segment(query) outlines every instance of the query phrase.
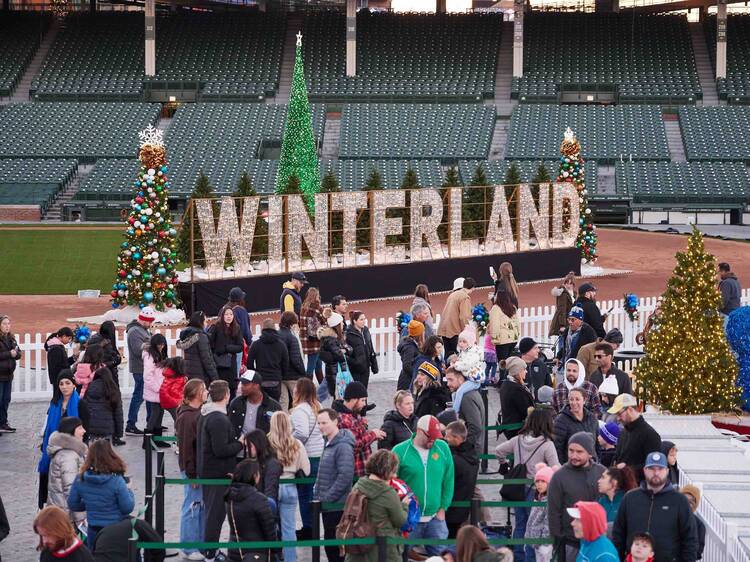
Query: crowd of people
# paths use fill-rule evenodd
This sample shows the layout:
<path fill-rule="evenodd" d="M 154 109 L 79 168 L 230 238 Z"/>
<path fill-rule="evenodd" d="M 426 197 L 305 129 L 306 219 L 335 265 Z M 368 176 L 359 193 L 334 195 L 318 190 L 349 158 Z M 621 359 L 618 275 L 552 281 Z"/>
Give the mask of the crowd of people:
<path fill-rule="evenodd" d="M 271 319 L 262 320 L 260 337 L 253 339 L 243 291 L 235 287 L 209 327 L 204 312 L 193 312 L 177 343 L 182 357 L 170 356 L 165 336 L 150 331 L 156 313 L 147 306 L 126 328 L 127 366 L 136 386 L 125 418 L 118 378 L 119 355 L 113 324 L 105 322 L 77 353 L 67 353 L 74 331 L 64 326 L 46 340 L 48 371 L 54 390 L 47 415 L 39 464 L 39 513 L 34 524 L 42 560 L 126 560 L 111 554 L 124 545 L 133 524 L 145 540 L 161 540 L 145 520 L 132 521 L 134 501 L 125 463 L 113 447 L 123 445 L 125 436 L 162 435 L 164 411 L 174 420 L 180 474 L 186 479 L 228 479 L 228 485 L 185 484 L 180 520 L 181 543 L 218 542 L 226 521 L 232 542 L 313 539 L 312 500 L 321 501 L 323 538 L 352 538 L 364 527 L 379 536 L 456 540 L 455 546 L 431 545 L 407 549 L 415 561 L 437 556 L 450 562 L 650 560 L 692 562 L 701 558 L 706 528 L 696 515 L 700 491 L 690 485 L 679 490 L 676 444 L 663 440 L 642 416 L 629 376 L 614 365 L 613 355 L 624 340 L 618 329 L 606 331 L 593 284 L 583 283 L 577 291 L 572 273 L 552 291 L 558 305 L 549 333 L 559 337 L 554 358 L 546 359 L 537 341 L 520 335 L 518 288 L 510 264 L 503 263 L 495 276 L 486 334 L 478 333 L 472 310 L 473 278 L 457 278 L 437 324 L 427 285 L 417 285 L 408 321 L 399 334 L 402 365 L 392 403 L 379 428 L 369 424 L 368 379 L 378 372 L 378 359 L 363 311 L 350 310 L 346 297 L 337 294 L 326 307 L 316 287 L 306 288 L 306 275 L 295 272 L 282 289 L 278 327 Z M 481 510 L 480 526 L 470 525 L 470 509 L 453 503 L 485 498 L 477 483 L 487 415 L 483 391 L 499 404 L 504 437 L 494 451 L 504 476 L 533 480 L 532 486 L 507 484 L 500 489 L 504 498 L 534 503 L 514 508 L 513 538 L 552 539 L 552 544 L 516 545 L 512 552 L 490 549 L 484 534 L 491 521 L 487 509 Z M 187 560 L 296 560 L 296 547 L 278 549 L 183 549 Z M 379 555 L 373 548 L 325 546 L 328 562 L 374 562 Z M 20 350 L 10 336 L 8 317 L 0 317 L 0 382 Z M 387 545 L 387 562 L 401 560 L 402 547 L 394 543 Z M 135 423 L 145 400 L 146 424 L 143 431 Z M 5 404 L 0 431 L 10 431 Z"/>

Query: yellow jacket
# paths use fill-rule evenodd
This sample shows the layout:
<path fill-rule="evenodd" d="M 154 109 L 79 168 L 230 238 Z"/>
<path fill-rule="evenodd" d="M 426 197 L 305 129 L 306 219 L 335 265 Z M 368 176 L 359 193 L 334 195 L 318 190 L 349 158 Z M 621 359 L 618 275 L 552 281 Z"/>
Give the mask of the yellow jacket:
<path fill-rule="evenodd" d="M 517 312 L 512 318 L 506 315 L 499 306 L 493 305 L 489 314 L 489 320 L 488 333 L 494 345 L 501 345 L 513 343 L 519 340 L 520 334 L 520 324 Z"/>

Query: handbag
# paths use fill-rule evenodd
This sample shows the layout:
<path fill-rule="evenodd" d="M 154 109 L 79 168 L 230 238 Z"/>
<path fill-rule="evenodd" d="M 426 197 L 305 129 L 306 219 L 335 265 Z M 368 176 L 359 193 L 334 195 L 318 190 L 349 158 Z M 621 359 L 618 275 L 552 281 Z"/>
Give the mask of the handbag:
<path fill-rule="evenodd" d="M 320 322 L 318 317 L 316 313 L 315 313 L 307 317 L 306 327 L 307 329 L 307 339 L 311 341 L 318 341 L 317 333 L 320 326 Z"/>
<path fill-rule="evenodd" d="M 526 485 L 522 484 L 506 484 L 501 486 L 500 493 L 502 498 L 507 501 L 524 501 L 527 493 Z M 506 474 L 505 478 L 510 479 L 525 479 L 527 476 L 527 468 L 525 462 L 520 462 L 514 465 L 510 471 Z M 539 449 L 546 441 L 543 440 L 530 455 L 529 458 L 532 458 Z M 519 443 L 519 462 L 521 457 L 520 442 Z"/>
<path fill-rule="evenodd" d="M 216 367 L 219 368 L 231 368 L 235 360 L 234 354 L 226 353 L 222 354 L 218 354 L 214 353 L 213 355 Z"/>
<path fill-rule="evenodd" d="M 336 398 L 343 399 L 344 393 L 346 387 L 349 383 L 353 382 L 353 378 L 349 370 L 348 365 L 344 361 L 344 368 L 341 367 L 341 363 L 337 364 L 336 386 L 335 390 Z"/>

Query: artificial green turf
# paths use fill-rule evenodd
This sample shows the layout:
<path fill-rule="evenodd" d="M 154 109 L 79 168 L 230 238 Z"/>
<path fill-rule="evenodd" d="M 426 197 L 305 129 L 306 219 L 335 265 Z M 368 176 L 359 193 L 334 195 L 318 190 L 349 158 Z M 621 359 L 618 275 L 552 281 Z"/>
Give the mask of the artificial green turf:
<path fill-rule="evenodd" d="M 114 280 L 116 258 L 124 233 L 117 230 L 82 230 L 0 230 L 0 294 L 73 294 L 80 289 L 100 289 L 104 294 L 108 294 Z"/>

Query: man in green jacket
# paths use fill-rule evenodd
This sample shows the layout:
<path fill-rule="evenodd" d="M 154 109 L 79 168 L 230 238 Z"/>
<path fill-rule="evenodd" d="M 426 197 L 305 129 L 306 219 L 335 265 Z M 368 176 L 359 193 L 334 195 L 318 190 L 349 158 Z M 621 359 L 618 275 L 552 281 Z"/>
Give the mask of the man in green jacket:
<path fill-rule="evenodd" d="M 392 449 L 400 461 L 398 477 L 409 486 L 417 498 L 422 515 L 416 528 L 411 534 L 411 538 L 442 539 L 448 538 L 448 530 L 445 518 L 445 512 L 452 502 L 454 489 L 454 465 L 449 446 L 443 441 L 439 422 L 435 416 L 425 415 L 418 420 L 416 432 L 410 440 L 400 443 Z M 438 556 L 443 546 L 425 545 L 427 556 Z"/>

